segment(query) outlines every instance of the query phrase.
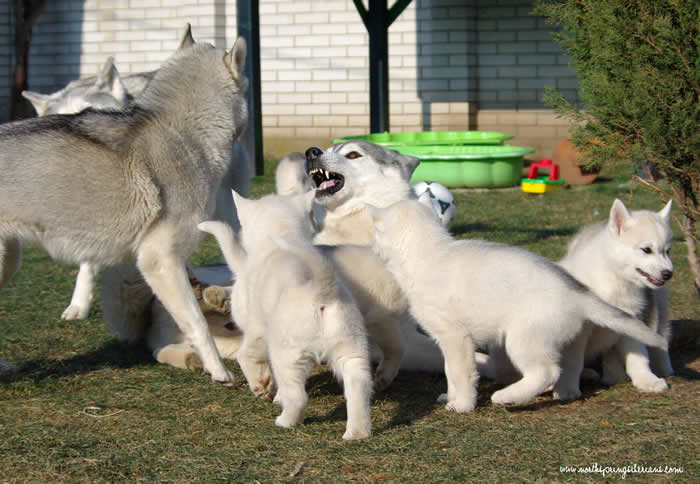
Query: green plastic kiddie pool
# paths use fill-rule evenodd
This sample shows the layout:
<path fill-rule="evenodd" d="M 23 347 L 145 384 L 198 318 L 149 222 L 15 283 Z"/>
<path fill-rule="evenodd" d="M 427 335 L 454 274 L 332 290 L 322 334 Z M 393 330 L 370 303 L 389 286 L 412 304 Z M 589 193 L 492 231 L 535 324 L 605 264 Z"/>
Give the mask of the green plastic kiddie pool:
<path fill-rule="evenodd" d="M 531 148 L 512 146 L 397 146 L 391 148 L 405 154 L 420 158 L 420 162 L 409 182 L 430 181 L 439 183 L 449 188 L 493 188 L 517 186 L 521 181 L 524 156 L 535 151 Z"/>
<path fill-rule="evenodd" d="M 364 140 L 393 149 L 398 146 L 451 145 L 502 145 L 504 141 L 511 139 L 512 135 L 505 134 L 500 132 L 490 131 L 428 131 L 424 132 L 418 132 L 376 133 L 360 136 L 350 136 L 342 138 L 337 138 L 332 141 L 335 144 L 341 143 L 353 140 Z"/>

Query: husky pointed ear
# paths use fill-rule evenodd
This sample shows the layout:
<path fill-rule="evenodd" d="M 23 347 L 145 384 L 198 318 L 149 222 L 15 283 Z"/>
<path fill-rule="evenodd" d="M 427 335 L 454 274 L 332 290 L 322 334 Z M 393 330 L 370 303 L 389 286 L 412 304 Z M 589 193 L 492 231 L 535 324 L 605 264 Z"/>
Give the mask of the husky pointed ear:
<path fill-rule="evenodd" d="M 672 204 L 672 200 L 669 200 L 665 206 L 658 214 L 668 223 L 670 219 L 670 216 Z"/>
<path fill-rule="evenodd" d="M 413 173 L 421 161 L 416 157 L 407 155 L 399 154 L 399 161 L 401 168 L 402 174 L 407 182 L 409 181 Z"/>
<path fill-rule="evenodd" d="M 178 50 L 186 48 L 191 47 L 195 44 L 194 38 L 193 40 L 191 29 L 191 25 L 187 22 L 185 29 L 185 31 L 182 37 Z"/>
<path fill-rule="evenodd" d="M 114 63 L 114 59 L 111 55 L 105 62 L 101 70 L 98 74 L 94 87 L 100 91 L 106 91 L 121 103 L 126 103 L 127 94 L 126 89 L 122 82 L 118 71 Z"/>
<path fill-rule="evenodd" d="M 232 189 L 233 190 L 231 190 L 235 206 L 236 206 L 237 210 L 243 207 L 245 207 L 249 200 Z"/>
<path fill-rule="evenodd" d="M 616 198 L 611 209 L 608 225 L 609 230 L 616 236 L 622 232 L 628 223 L 631 217 L 631 215 L 623 203 L 623 202 Z"/>
<path fill-rule="evenodd" d="M 241 83 L 244 78 L 245 64 L 247 52 L 247 45 L 244 37 L 238 37 L 232 48 L 224 57 L 224 61 L 236 82 Z M 247 88 L 246 84 L 245 88 Z"/>
<path fill-rule="evenodd" d="M 24 90 L 26 91 L 22 91 L 22 96 L 29 101 L 33 106 L 36 111 L 38 116 L 43 116 L 48 108 L 48 105 L 50 96 L 39 93 L 34 92 Z"/>

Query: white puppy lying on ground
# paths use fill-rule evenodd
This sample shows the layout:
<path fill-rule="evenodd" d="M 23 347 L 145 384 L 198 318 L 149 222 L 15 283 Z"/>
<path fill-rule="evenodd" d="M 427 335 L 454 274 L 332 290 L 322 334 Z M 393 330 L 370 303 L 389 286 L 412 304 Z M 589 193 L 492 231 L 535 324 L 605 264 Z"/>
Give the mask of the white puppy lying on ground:
<path fill-rule="evenodd" d="M 310 243 L 311 233 L 308 218 L 314 191 L 300 196 L 286 197 L 270 195 L 254 201 L 234 195 L 241 226 L 241 245 L 236 240 L 230 227 L 220 222 L 202 222 L 199 228 L 216 236 L 228 265 L 236 275 L 231 297 L 231 314 L 243 332 L 243 341 L 236 357 L 252 391 L 258 395 L 271 392 L 273 385 L 267 364 L 269 360 L 277 389 L 276 400 L 284 410 L 274 423 L 283 427 L 290 427 L 302 422 L 307 396 L 304 386 L 314 362 L 328 362 L 334 373 L 344 384 L 348 418 L 344 440 L 368 438 L 371 433 L 369 402 L 372 387 L 366 331 L 362 317 L 350 292 L 336 274 L 332 262 Z"/>
<path fill-rule="evenodd" d="M 648 329 L 642 322 L 601 300 L 565 271 L 546 259 L 521 249 L 483 241 L 453 239 L 428 208 L 416 201 L 401 201 L 385 209 L 370 209 L 375 225 L 375 248 L 383 259 L 408 298 L 412 313 L 416 319 L 437 341 L 444 355 L 448 390 L 441 399 L 447 401 L 447 408 L 461 413 L 475 409 L 478 383 L 474 351 L 475 345 L 500 344 L 523 377 L 517 382 L 492 394 L 492 402 L 502 404 L 524 404 L 558 382 L 561 371 L 562 349 L 582 332 L 586 320 L 632 336 L 650 345 L 666 349 L 666 339 Z M 537 281 L 538 291 L 532 291 L 532 280 Z"/>

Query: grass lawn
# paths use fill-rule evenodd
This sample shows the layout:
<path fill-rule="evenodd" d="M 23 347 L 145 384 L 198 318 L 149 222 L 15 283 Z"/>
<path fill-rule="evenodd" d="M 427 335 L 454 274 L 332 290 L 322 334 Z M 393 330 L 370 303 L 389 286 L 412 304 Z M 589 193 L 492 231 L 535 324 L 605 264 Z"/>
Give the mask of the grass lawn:
<path fill-rule="evenodd" d="M 662 394 L 642 394 L 627 383 L 610 388 L 584 385 L 584 399 L 563 405 L 545 394 L 527 407 L 505 408 L 492 405 L 488 398 L 499 386 L 483 380 L 480 384 L 478 409 L 466 416 L 448 412 L 434 400 L 446 387 L 444 376 L 403 372 L 389 389 L 374 396 L 371 408 L 374 435 L 368 441 L 342 442 L 346 415 L 341 390 L 326 369 L 319 369 L 308 382 L 309 400 L 305 424 L 289 431 L 273 425 L 279 407 L 251 395 L 235 362 L 227 362 L 237 379 L 233 389 L 215 385 L 201 372 L 179 370 L 156 364 L 145 347 L 120 344 L 106 332 L 98 304 L 85 321 L 65 322 L 58 318 L 70 299 L 78 267 L 53 263 L 42 249 L 27 248 L 19 272 L 0 296 L 0 356 L 19 365 L 18 375 L 0 380 L 0 482 L 211 481 L 279 482 L 394 481 L 401 482 L 617 480 L 620 474 L 562 472 L 562 466 L 637 466 L 682 468 L 682 474 L 626 474 L 627 480 L 700 480 L 700 419 L 698 409 L 700 398 L 698 347 L 694 344 L 672 353 L 677 376 L 669 378 L 670 390 Z M 540 196 L 524 194 L 518 190 L 455 191 L 459 211 L 453 231 L 459 238 L 482 238 L 521 246 L 555 260 L 561 257 L 571 236 L 584 224 L 606 218 L 615 196 L 633 208 L 662 209 L 659 198 L 612 172 L 593 185 Z M 671 253 L 677 270 L 670 284 L 672 320 L 699 320 L 700 310 L 686 260 L 686 250 L 676 226 L 677 242 Z M 219 254 L 209 237 L 192 259 L 195 264 L 219 262 Z M 254 179 L 253 197 L 273 190 L 271 176 Z"/>

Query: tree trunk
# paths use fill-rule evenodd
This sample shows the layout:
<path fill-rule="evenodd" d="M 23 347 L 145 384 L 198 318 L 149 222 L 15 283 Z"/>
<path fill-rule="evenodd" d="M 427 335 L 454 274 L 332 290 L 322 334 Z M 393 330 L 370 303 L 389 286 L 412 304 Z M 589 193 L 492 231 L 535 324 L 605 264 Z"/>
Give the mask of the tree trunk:
<path fill-rule="evenodd" d="M 25 101 L 21 94 L 27 87 L 28 65 L 29 48 L 31 41 L 33 25 L 45 8 L 46 0 L 14 0 L 15 14 L 15 65 L 11 97 L 10 110 L 10 118 L 14 120 L 28 117 L 32 114 L 28 102 Z"/>
<path fill-rule="evenodd" d="M 698 262 L 696 236 L 696 221 L 689 210 L 685 210 L 683 221 L 682 230 L 685 236 L 688 255 L 688 261 L 698 295 L 700 297 L 700 265 Z"/>

